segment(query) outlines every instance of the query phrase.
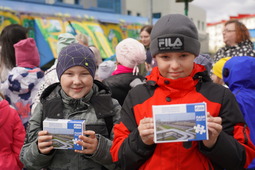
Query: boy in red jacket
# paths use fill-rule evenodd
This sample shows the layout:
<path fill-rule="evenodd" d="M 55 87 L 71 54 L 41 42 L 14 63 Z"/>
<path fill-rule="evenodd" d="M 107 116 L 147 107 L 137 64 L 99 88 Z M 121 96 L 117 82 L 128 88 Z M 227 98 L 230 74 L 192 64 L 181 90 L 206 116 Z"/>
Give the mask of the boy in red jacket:
<path fill-rule="evenodd" d="M 142 85 L 137 86 L 130 91 L 125 100 L 122 109 L 120 123 L 115 125 L 114 130 L 114 139 L 111 151 L 113 159 L 122 169 L 129 170 L 137 169 L 148 170 L 174 170 L 178 169 L 182 170 L 189 169 L 199 170 L 220 169 L 218 170 L 228 169 L 232 170 L 246 168 L 255 156 L 255 148 L 250 139 L 249 132 L 238 105 L 235 98 L 229 89 L 213 83 L 212 82 L 204 66 L 196 64 L 194 62 L 195 57 L 199 55 L 200 47 L 197 30 L 194 24 L 188 17 L 178 14 L 171 14 L 160 18 L 154 26 L 151 33 L 151 39 L 150 50 L 158 65 L 154 68 L 149 76 L 147 76 L 147 83 Z M 152 105 L 165 105 L 195 103 L 205 102 L 207 106 L 207 123 L 209 136 L 209 140 L 182 142 L 160 143 L 154 144 L 154 126 L 152 114 Z"/>

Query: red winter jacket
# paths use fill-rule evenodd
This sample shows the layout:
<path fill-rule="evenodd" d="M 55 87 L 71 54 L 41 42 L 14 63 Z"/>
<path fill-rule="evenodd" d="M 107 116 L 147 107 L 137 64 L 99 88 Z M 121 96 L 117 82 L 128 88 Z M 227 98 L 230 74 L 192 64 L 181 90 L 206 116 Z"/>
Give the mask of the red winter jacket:
<path fill-rule="evenodd" d="M 21 148 L 24 142 L 25 136 L 25 130 L 21 120 L 17 112 L 17 111 L 10 107 L 8 102 L 5 100 L 1 100 L 0 98 L 0 132 L 1 136 L 0 149 L 0 169 L 3 170 L 17 170 L 22 169 L 23 166 L 19 159 L 19 156 Z"/>
<path fill-rule="evenodd" d="M 255 146 L 250 142 L 249 132 L 234 96 L 228 88 L 212 83 L 203 66 L 194 64 L 194 69 L 189 77 L 182 78 L 175 80 L 165 78 L 160 75 L 157 67 L 154 68 L 151 75 L 147 76 L 147 83 L 136 87 L 130 91 L 125 101 L 122 109 L 120 123 L 114 126 L 114 139 L 111 151 L 113 159 L 122 169 L 129 170 L 141 169 L 142 170 L 181 170 L 190 169 L 198 170 L 221 169 L 243 169 L 243 167 L 247 167 L 255 156 Z M 145 145 L 141 139 L 137 128 L 140 120 L 146 117 L 152 117 L 152 105 L 164 105 L 190 103 L 198 103 L 201 102 L 206 102 L 208 112 L 213 116 L 221 116 L 223 128 L 214 147 L 210 149 L 206 148 L 201 141 L 185 142 L 163 143 L 151 145 Z"/>

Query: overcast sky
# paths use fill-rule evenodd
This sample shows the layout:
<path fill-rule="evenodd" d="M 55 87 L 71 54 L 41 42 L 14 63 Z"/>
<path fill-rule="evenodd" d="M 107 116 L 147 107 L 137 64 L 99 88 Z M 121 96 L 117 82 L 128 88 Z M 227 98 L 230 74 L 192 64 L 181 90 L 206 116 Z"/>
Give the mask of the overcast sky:
<path fill-rule="evenodd" d="M 230 16 L 236 16 L 239 14 L 255 14 L 255 0 L 192 0 L 194 1 L 190 3 L 197 6 L 198 6 L 206 10 L 207 14 L 207 22 L 217 22 L 223 20 L 228 20 Z"/>

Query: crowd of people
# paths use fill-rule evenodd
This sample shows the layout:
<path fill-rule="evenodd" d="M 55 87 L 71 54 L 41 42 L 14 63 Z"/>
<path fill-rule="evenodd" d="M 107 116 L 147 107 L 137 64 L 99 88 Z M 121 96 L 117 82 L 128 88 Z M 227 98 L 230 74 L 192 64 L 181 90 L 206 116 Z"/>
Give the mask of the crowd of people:
<path fill-rule="evenodd" d="M 200 45 L 197 28 L 189 17 L 179 14 L 170 14 L 162 17 L 153 25 L 144 25 L 140 31 L 140 41 L 132 38 L 127 38 L 119 42 L 115 49 L 115 60 L 102 60 L 99 49 L 89 42 L 89 38 L 84 34 L 73 35 L 69 33 L 63 33 L 59 35 L 56 47 L 57 58 L 52 66 L 45 71 L 40 69 L 40 56 L 34 39 L 27 36 L 29 29 L 17 24 L 12 24 L 4 28 L 0 35 L 0 131 L 2 135 L 0 147 L 0 169 L 32 169 L 39 170 L 48 169 L 57 170 L 62 169 L 119 170 L 135 170 L 139 169 L 148 170 L 190 169 L 203 170 L 255 170 L 255 115 L 254 96 L 255 85 L 253 73 L 255 66 L 255 54 L 248 30 L 239 20 L 230 20 L 225 23 L 223 31 L 223 38 L 225 46 L 218 50 L 214 56 L 200 53 Z M 166 141 L 161 143 L 156 140 L 158 127 L 154 123 L 158 121 L 154 116 L 154 106 L 164 106 L 192 104 L 205 103 L 206 107 L 205 121 L 207 138 L 202 140 L 192 140 Z M 43 128 L 43 121 L 47 118 L 54 119 L 85 120 L 86 124 L 85 130 L 74 143 L 82 146 L 83 150 L 63 149 L 55 149 L 53 145 L 53 135 Z M 180 124 L 173 126 L 180 129 Z M 182 116 L 182 120 L 188 119 Z"/>

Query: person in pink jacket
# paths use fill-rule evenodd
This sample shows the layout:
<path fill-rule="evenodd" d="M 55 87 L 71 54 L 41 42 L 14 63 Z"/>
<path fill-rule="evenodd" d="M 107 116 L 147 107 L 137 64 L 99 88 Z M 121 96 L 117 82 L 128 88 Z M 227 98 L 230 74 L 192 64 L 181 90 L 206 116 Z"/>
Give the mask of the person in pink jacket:
<path fill-rule="evenodd" d="M 0 169 L 3 170 L 19 170 L 23 168 L 23 164 L 20 162 L 19 157 L 20 151 L 25 139 L 25 130 L 21 120 L 16 110 L 10 107 L 9 103 L 0 96 L 0 132 L 1 136 L 0 149 Z"/>

